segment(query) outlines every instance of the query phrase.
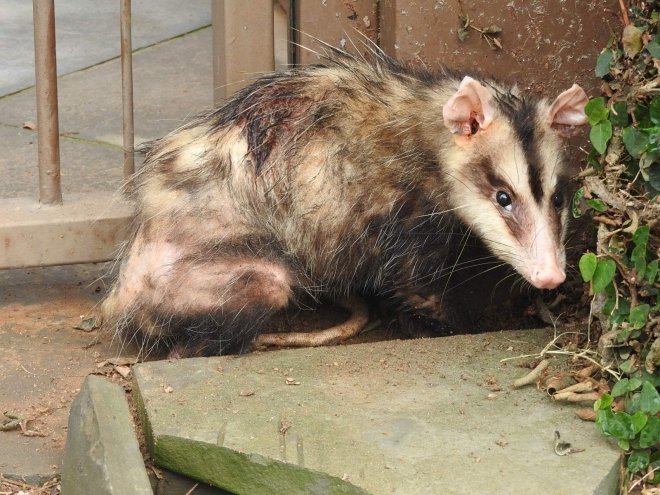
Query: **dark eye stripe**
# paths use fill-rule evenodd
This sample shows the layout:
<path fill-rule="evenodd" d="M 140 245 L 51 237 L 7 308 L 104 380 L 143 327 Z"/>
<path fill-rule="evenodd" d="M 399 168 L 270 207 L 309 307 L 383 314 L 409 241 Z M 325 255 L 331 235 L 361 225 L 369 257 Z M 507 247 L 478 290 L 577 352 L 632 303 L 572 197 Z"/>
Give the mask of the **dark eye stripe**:
<path fill-rule="evenodd" d="M 542 164 L 538 150 L 538 141 L 543 136 L 539 136 L 536 127 L 537 114 L 538 110 L 537 101 L 533 98 L 519 98 L 510 94 L 500 94 L 496 98 L 504 114 L 509 120 L 523 149 L 525 161 L 528 165 L 529 186 L 535 201 L 540 205 L 543 201 Z"/>

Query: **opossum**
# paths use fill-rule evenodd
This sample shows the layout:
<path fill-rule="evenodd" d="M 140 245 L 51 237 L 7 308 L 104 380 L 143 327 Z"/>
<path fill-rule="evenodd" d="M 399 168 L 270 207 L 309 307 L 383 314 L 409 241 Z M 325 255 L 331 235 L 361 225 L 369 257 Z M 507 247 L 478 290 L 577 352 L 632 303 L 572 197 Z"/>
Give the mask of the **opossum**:
<path fill-rule="evenodd" d="M 374 295 L 407 312 L 450 323 L 453 303 L 446 295 L 446 275 L 460 271 L 467 238 L 477 238 L 493 255 L 482 262 L 485 270 L 506 262 L 536 289 L 553 289 L 565 280 L 565 240 L 568 217 L 569 164 L 562 137 L 585 123 L 586 93 L 576 84 L 550 102 L 494 80 L 441 68 L 436 72 L 407 66 L 374 49 L 369 60 L 334 49 L 323 63 L 264 75 L 216 109 L 200 115 L 150 146 L 142 169 L 128 182 L 127 191 L 137 207 L 134 228 L 121 262 L 118 278 L 102 305 L 105 322 L 126 340 L 139 339 L 144 349 L 164 343 L 181 355 L 210 355 L 247 350 L 275 314 L 307 297 L 341 298 L 355 293 Z"/>

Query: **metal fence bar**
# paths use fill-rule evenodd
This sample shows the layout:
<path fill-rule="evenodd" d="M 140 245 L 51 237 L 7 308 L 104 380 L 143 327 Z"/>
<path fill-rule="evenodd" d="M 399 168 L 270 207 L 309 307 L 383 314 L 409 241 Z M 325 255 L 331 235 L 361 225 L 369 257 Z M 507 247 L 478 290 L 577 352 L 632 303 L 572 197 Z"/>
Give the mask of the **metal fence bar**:
<path fill-rule="evenodd" d="M 131 0 L 120 0 L 121 52 L 122 84 L 123 131 L 123 139 L 124 157 L 123 170 L 125 179 L 135 172 L 134 152 L 134 125 L 133 92 L 132 53 L 131 18 Z"/>
<path fill-rule="evenodd" d="M 33 16 L 34 30 L 36 94 L 38 146 L 39 188 L 39 201 L 43 204 L 62 204 L 60 176 L 59 130 L 58 115 L 55 23 L 54 0 L 33 0 Z"/>

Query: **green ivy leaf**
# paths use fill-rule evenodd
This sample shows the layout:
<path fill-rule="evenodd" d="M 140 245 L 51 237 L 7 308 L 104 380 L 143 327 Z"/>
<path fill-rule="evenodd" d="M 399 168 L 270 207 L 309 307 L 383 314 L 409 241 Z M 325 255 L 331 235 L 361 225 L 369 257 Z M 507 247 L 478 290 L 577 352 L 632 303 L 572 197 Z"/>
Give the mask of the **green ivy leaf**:
<path fill-rule="evenodd" d="M 609 111 L 605 105 L 605 101 L 604 97 L 597 97 L 589 100 L 584 109 L 587 116 L 590 125 L 594 126 L 608 117 Z"/>
<path fill-rule="evenodd" d="M 646 323 L 650 309 L 650 306 L 647 304 L 643 304 L 637 306 L 630 311 L 629 318 L 630 323 L 632 324 L 634 329 L 640 329 L 644 327 Z"/>
<path fill-rule="evenodd" d="M 645 381 L 642 386 L 642 389 L 639 400 L 639 404 L 640 410 L 648 413 L 652 415 L 657 414 L 660 409 L 660 395 L 657 390 L 649 381 Z"/>
<path fill-rule="evenodd" d="M 613 53 L 610 49 L 606 49 L 599 55 L 596 62 L 595 73 L 596 77 L 601 78 L 608 74 L 610 69 L 610 65 L 613 58 Z M 648 50 L 648 44 L 647 47 Z"/>
<path fill-rule="evenodd" d="M 610 419 L 606 423 L 606 429 L 604 429 L 604 433 L 614 437 L 614 438 L 633 439 L 635 436 L 635 432 L 630 415 L 622 411 L 614 413 Z"/>
<path fill-rule="evenodd" d="M 647 423 L 649 417 L 645 412 L 639 411 L 631 416 L 631 420 L 633 427 L 635 431 L 635 435 L 639 434 L 642 429 L 644 428 Z"/>
<path fill-rule="evenodd" d="M 637 362 L 635 359 L 631 358 L 624 361 L 619 365 L 619 369 L 625 373 L 629 374 L 633 372 L 637 367 Z"/>
<path fill-rule="evenodd" d="M 574 194 L 571 204 L 571 211 L 574 218 L 579 218 L 582 214 L 580 206 L 580 202 L 584 196 L 584 187 L 580 187 Z"/>
<path fill-rule="evenodd" d="M 592 280 L 595 271 L 598 263 L 596 255 L 593 253 L 587 253 L 582 255 L 579 261 L 579 269 L 584 282 L 588 282 Z"/>
<path fill-rule="evenodd" d="M 619 101 L 612 104 L 612 109 L 609 114 L 609 119 L 613 126 L 622 128 L 628 126 L 629 122 L 629 116 L 627 112 L 627 104 L 623 101 Z"/>
<path fill-rule="evenodd" d="M 658 262 L 657 258 L 647 265 L 646 272 L 646 280 L 650 283 L 648 284 L 653 284 L 655 281 L 658 271 L 659 260 Z"/>
<path fill-rule="evenodd" d="M 617 382 L 613 387 L 611 391 L 611 395 L 614 397 L 618 397 L 622 395 L 628 391 L 628 385 L 629 379 L 627 378 L 623 378 Z"/>
<path fill-rule="evenodd" d="M 610 410 L 611 404 L 613 403 L 613 399 L 612 395 L 605 393 L 599 399 L 595 401 L 594 406 L 593 406 L 595 411 L 604 410 Z"/>
<path fill-rule="evenodd" d="M 650 416 L 646 424 L 639 434 L 639 444 L 641 448 L 646 448 L 656 446 L 660 443 L 660 418 L 654 416 Z"/>
<path fill-rule="evenodd" d="M 634 265 L 637 275 L 638 279 L 643 279 L 645 274 L 646 266 L 646 245 L 637 245 L 633 250 L 630 258 Z"/>
<path fill-rule="evenodd" d="M 648 451 L 644 450 L 634 450 L 630 455 L 628 459 L 627 466 L 631 473 L 637 473 L 642 471 L 646 469 L 650 461 L 650 457 Z"/>
<path fill-rule="evenodd" d="M 608 436 L 612 436 L 609 432 L 609 425 L 613 419 L 614 415 L 613 411 L 609 408 L 606 409 L 602 408 L 597 410 L 596 420 L 595 423 L 598 430 L 604 435 Z"/>
<path fill-rule="evenodd" d="M 660 124 L 660 97 L 656 96 L 651 101 L 649 108 L 649 112 L 651 121 L 656 125 Z"/>
<path fill-rule="evenodd" d="M 630 443 L 628 439 L 619 439 L 617 443 L 618 443 L 618 445 L 621 450 L 628 451 L 630 448 Z"/>
<path fill-rule="evenodd" d="M 606 203 L 599 199 L 589 199 L 585 201 L 590 207 L 599 212 L 602 212 L 607 211 L 608 207 L 607 207 Z"/>
<path fill-rule="evenodd" d="M 638 128 L 645 128 L 652 127 L 652 123 L 650 117 L 649 110 L 648 106 L 647 106 L 642 103 L 637 103 L 634 109 L 634 113 Z"/>
<path fill-rule="evenodd" d="M 638 227 L 633 235 L 633 243 L 637 246 L 642 246 L 646 248 L 648 241 L 650 233 L 650 229 L 649 225 L 643 225 Z"/>
<path fill-rule="evenodd" d="M 657 37 L 650 42 L 645 47 L 648 52 L 655 58 L 660 58 L 660 39 Z"/>
<path fill-rule="evenodd" d="M 590 140 L 595 149 L 601 154 L 605 153 L 608 143 L 612 136 L 612 123 L 608 120 L 604 120 L 592 127 L 589 136 Z"/>
<path fill-rule="evenodd" d="M 645 151 L 648 144 L 648 136 L 634 127 L 630 126 L 623 129 L 622 135 L 622 139 L 629 154 L 635 158 L 639 158 L 641 154 Z"/>
<path fill-rule="evenodd" d="M 611 394 L 612 397 L 618 397 L 622 395 L 627 392 L 632 392 L 639 388 L 643 383 L 641 379 L 633 377 L 634 378 L 623 378 L 617 382 L 615 384 L 612 389 Z"/>
<path fill-rule="evenodd" d="M 616 263 L 610 258 L 604 260 L 598 261 L 592 277 L 592 289 L 594 294 L 598 293 L 605 289 L 610 282 L 611 282 L 616 271 Z"/>

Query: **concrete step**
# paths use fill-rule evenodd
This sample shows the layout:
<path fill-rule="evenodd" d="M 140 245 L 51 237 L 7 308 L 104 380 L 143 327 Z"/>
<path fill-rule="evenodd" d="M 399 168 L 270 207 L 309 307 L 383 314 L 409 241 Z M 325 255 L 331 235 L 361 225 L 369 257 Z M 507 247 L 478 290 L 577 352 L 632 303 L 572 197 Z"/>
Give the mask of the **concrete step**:
<path fill-rule="evenodd" d="M 305 494 L 356 493 L 413 495 L 420 494 L 612 494 L 616 492 L 619 452 L 596 431 L 593 424 L 576 419 L 573 406 L 555 403 L 535 388 L 511 389 L 513 380 L 529 371 L 499 360 L 540 350 L 552 337 L 552 331 L 519 331 L 248 354 L 238 357 L 217 357 L 143 363 L 134 368 L 137 392 L 152 457 L 161 466 L 239 494 Z M 561 457 L 554 453 L 554 431 L 583 452 Z"/>

